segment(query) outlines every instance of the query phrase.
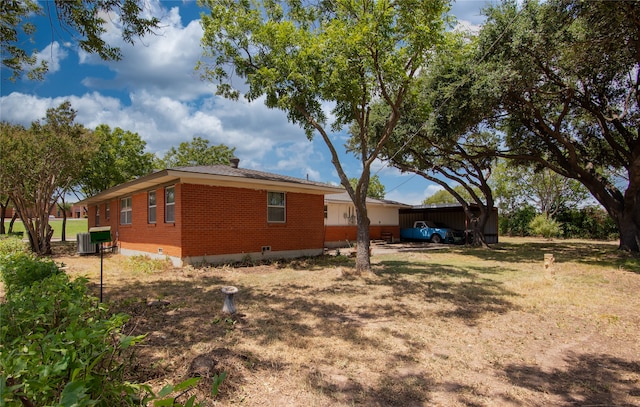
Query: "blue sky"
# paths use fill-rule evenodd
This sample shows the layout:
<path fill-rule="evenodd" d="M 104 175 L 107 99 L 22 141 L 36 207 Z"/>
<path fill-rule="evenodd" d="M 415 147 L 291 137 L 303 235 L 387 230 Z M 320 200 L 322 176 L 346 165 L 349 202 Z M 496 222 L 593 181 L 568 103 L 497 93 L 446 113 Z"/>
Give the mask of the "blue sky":
<path fill-rule="evenodd" d="M 149 1 L 148 11 L 161 19 L 161 28 L 157 33 L 138 40 L 135 45 L 123 44 L 115 28 L 105 34 L 110 44 L 120 46 L 123 56 L 121 61 L 107 62 L 81 51 L 59 27 L 51 27 L 46 16 L 36 19 L 38 29 L 33 48 L 48 61 L 50 69 L 43 82 L 25 79 L 9 82 L 10 72 L 3 67 L 1 71 L 0 120 L 29 126 L 31 122 L 43 118 L 47 109 L 69 100 L 78 114 L 76 121 L 92 129 L 102 123 L 137 133 L 147 144 L 147 150 L 161 156 L 171 147 L 198 136 L 208 139 L 211 145 L 220 144 L 234 147 L 243 167 L 336 184 L 340 182 L 327 149 L 319 136 L 310 142 L 299 127 L 288 122 L 283 112 L 266 108 L 261 99 L 248 104 L 245 100 L 231 101 L 214 95 L 214 84 L 201 81 L 194 68 L 202 52 L 200 45 L 202 30 L 198 20 L 200 12 L 194 1 Z M 380 178 L 387 192 L 386 199 L 417 205 L 426 197 L 437 191 L 440 187 L 419 177 L 401 173 L 378 162 L 373 170 Z M 479 10 L 490 2 L 482 0 L 463 0 L 453 3 L 451 12 L 461 24 L 477 28 L 483 20 Z M 346 134 L 334 134 L 334 143 L 341 153 L 341 161 L 349 177 L 360 176 L 359 161 L 342 150 Z"/>

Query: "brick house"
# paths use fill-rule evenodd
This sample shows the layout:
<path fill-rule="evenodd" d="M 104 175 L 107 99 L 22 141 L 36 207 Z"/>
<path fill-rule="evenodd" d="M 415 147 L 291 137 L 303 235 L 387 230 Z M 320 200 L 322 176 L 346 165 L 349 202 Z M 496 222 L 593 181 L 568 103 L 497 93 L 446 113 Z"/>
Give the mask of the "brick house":
<path fill-rule="evenodd" d="M 330 247 L 345 247 L 357 240 L 357 227 L 355 213 L 355 207 L 347 192 L 339 194 L 333 194 L 325 196 L 325 246 Z M 367 198 L 367 211 L 370 222 L 369 232 L 371 240 L 378 240 L 399 241 L 400 235 L 399 210 L 403 208 L 408 208 L 412 206 L 392 201 L 371 198 Z"/>
<path fill-rule="evenodd" d="M 157 258 L 170 258 L 175 265 L 240 261 L 244 259 L 285 258 L 320 255 L 324 247 L 323 207 L 325 194 L 341 193 L 344 189 L 332 185 L 238 167 L 238 159 L 229 165 L 183 167 L 162 170 L 106 190 L 81 202 L 88 207 L 88 226 L 110 226 L 113 243 L 123 255 L 142 254 Z"/>

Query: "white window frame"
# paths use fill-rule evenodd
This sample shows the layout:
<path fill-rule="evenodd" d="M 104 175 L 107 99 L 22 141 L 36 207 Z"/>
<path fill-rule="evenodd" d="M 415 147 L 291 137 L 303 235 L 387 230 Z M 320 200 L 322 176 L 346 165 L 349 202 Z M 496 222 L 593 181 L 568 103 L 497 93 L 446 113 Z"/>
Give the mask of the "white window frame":
<path fill-rule="evenodd" d="M 100 224 L 100 205 L 96 205 L 95 218 L 95 222 L 96 226 L 99 226 Z"/>
<path fill-rule="evenodd" d="M 132 224 L 132 197 L 131 196 L 120 199 L 120 225 L 128 225 Z"/>
<path fill-rule="evenodd" d="M 175 223 L 175 186 L 170 186 L 165 188 L 164 194 L 165 204 L 165 223 Z M 171 202 L 168 201 L 169 195 L 167 192 L 168 190 L 172 190 L 173 201 Z M 171 218 L 170 220 L 169 213 L 169 209 L 171 209 L 172 220 Z"/>
<path fill-rule="evenodd" d="M 286 223 L 286 193 L 282 192 L 272 191 L 267 191 L 267 223 Z M 282 204 L 274 203 L 271 198 L 275 194 L 281 195 L 282 199 Z M 277 220 L 272 218 L 281 213 L 281 216 L 277 216 Z"/>
<path fill-rule="evenodd" d="M 148 207 L 148 223 L 151 224 L 155 224 L 157 221 L 157 195 L 156 191 L 148 191 L 147 197 Z M 153 202 L 152 204 L 151 198 L 153 195 Z M 152 219 L 152 215 L 153 213 L 153 217 Z"/>

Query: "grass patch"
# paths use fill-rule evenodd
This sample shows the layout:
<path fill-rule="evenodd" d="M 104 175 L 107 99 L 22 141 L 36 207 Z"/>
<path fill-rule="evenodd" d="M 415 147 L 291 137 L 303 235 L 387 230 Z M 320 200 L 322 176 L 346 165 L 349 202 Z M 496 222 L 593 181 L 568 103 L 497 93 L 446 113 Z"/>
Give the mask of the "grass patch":
<path fill-rule="evenodd" d="M 66 238 L 69 240 L 75 240 L 78 233 L 88 233 L 88 220 L 84 218 L 80 219 L 72 218 L 74 219 L 67 219 L 66 224 Z M 53 238 L 56 239 L 61 239 L 63 219 L 53 219 L 48 221 L 54 231 Z M 24 224 L 18 218 L 14 223 L 13 228 L 13 232 L 25 232 Z M 10 220 L 5 220 L 5 230 L 8 231 L 10 222 Z"/>
<path fill-rule="evenodd" d="M 146 273 L 126 264 L 122 255 L 105 256 L 105 298 L 114 309 L 132 315 L 126 333 L 147 336 L 139 351 L 135 380 L 147 382 L 158 388 L 197 372 L 203 379 L 202 393 L 218 373 L 228 372 L 215 406 L 248 405 L 372 406 L 559 405 L 640 405 L 640 372 L 638 334 L 640 330 L 640 278 L 638 258 L 617 251 L 616 243 L 501 238 L 501 243 L 491 250 L 439 245 L 385 252 L 373 248 L 373 274 L 352 277 L 353 259 L 345 256 L 329 256 L 239 267 L 168 268 Z M 99 263 L 95 257 L 71 256 L 55 259 L 66 263 L 69 273 L 88 276 L 92 282 L 99 281 Z M 232 316 L 221 313 L 224 296 L 219 290 L 228 284 L 240 288 L 234 299 L 238 313 Z M 553 253 L 556 260 L 552 270 L 544 269 L 544 253 Z M 168 304 L 154 308 L 147 305 L 148 298 L 162 298 Z"/>

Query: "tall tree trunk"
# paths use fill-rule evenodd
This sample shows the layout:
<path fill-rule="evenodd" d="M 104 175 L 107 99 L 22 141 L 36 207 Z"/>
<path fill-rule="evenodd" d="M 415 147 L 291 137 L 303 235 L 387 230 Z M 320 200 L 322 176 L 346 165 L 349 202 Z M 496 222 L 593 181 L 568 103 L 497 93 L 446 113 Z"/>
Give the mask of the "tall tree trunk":
<path fill-rule="evenodd" d="M 63 217 L 61 235 L 61 240 L 62 242 L 66 242 L 66 228 L 67 216 L 66 211 L 63 211 Z"/>
<path fill-rule="evenodd" d="M 0 234 L 6 234 L 5 226 L 4 224 L 6 216 L 6 213 L 10 199 L 8 197 L 4 203 L 0 203 Z"/>
<path fill-rule="evenodd" d="M 370 221 L 368 217 L 366 206 L 366 199 L 363 206 L 363 202 L 358 202 L 356 206 L 357 230 L 357 240 L 356 263 L 356 273 L 361 274 L 366 273 L 371 271 L 370 252 Z"/>
<path fill-rule="evenodd" d="M 63 221 L 62 220 L 61 240 L 62 242 L 66 242 L 66 231 L 67 213 L 67 209 L 69 206 L 65 201 L 64 194 L 61 194 L 60 201 L 61 199 L 61 204 L 59 203 L 57 204 L 58 208 L 62 211 Z"/>
<path fill-rule="evenodd" d="M 10 222 L 9 226 L 8 233 L 12 233 L 13 232 L 13 228 L 15 221 L 18 217 L 17 211 L 16 213 L 15 211 Z"/>
<path fill-rule="evenodd" d="M 618 226 L 620 233 L 620 242 L 619 249 L 630 251 L 636 253 L 640 251 L 640 185 L 637 183 L 630 183 L 629 188 L 625 191 L 624 204 L 622 211 L 618 216 L 619 221 Z"/>

